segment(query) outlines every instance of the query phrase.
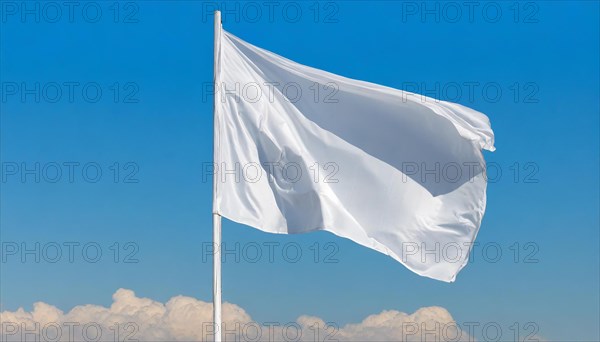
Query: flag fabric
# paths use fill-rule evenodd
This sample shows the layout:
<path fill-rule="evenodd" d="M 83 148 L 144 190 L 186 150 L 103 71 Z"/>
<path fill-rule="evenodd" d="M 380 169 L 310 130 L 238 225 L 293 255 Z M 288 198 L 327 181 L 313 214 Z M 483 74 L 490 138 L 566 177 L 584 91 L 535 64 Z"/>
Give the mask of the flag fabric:
<path fill-rule="evenodd" d="M 216 44 L 218 58 L 215 62 L 215 183 L 214 212 L 231 220 L 271 233 L 293 234 L 325 230 L 392 257 L 417 274 L 451 283 L 469 260 L 469 253 L 480 227 L 486 204 L 485 163 L 481 149 L 493 151 L 494 137 L 489 120 L 484 114 L 467 107 L 371 83 L 350 79 L 300 64 L 250 44 L 223 30 Z"/>

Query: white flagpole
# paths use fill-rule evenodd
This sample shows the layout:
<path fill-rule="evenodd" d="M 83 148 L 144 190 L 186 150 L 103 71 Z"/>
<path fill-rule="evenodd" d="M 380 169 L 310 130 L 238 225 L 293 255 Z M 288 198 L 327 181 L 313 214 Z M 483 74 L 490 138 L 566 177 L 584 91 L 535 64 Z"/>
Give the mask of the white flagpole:
<path fill-rule="evenodd" d="M 213 319 L 215 332 L 214 341 L 221 342 L 222 338 L 221 331 L 221 257 L 221 217 L 216 211 L 214 207 L 217 187 L 217 165 L 215 165 L 215 171 L 213 174 L 213 242 L 214 246 L 213 265 Z M 215 89 L 214 94 L 213 110 L 214 130 L 213 132 L 214 136 L 213 147 L 214 145 L 214 154 L 213 159 L 214 163 L 218 163 L 219 140 L 219 136 L 217 112 L 217 97 L 216 93 L 218 77 L 218 69 L 220 66 L 220 46 L 221 24 L 221 11 L 214 11 L 214 85 Z"/>

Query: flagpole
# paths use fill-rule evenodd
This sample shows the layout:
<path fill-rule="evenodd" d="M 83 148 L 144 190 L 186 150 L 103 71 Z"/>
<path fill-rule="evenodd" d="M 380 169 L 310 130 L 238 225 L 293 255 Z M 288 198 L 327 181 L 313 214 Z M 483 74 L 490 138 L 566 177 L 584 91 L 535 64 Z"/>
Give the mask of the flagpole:
<path fill-rule="evenodd" d="M 221 217 L 215 209 L 215 202 L 217 186 L 217 169 L 218 165 L 215 165 L 215 171 L 213 174 L 213 243 L 214 247 L 213 264 L 213 320 L 215 333 L 214 338 L 214 342 L 221 342 L 222 339 L 221 330 L 221 242 L 222 238 L 221 233 Z M 214 76 L 214 85 L 215 89 L 214 93 L 213 112 L 214 128 L 213 135 L 214 139 L 213 144 L 214 151 L 213 162 L 218 164 L 219 136 L 217 112 L 217 87 L 220 52 L 221 16 L 221 11 L 214 11 L 214 62 L 213 66 Z"/>

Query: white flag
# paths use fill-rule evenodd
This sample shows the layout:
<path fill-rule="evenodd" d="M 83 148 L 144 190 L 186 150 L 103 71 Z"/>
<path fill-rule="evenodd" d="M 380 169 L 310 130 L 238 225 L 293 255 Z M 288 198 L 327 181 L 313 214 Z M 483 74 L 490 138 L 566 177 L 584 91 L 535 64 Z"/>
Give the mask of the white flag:
<path fill-rule="evenodd" d="M 234 221 L 271 233 L 291 234 L 325 230 L 390 256 L 418 274 L 444 281 L 452 281 L 467 262 L 470 249 L 479 229 L 486 205 L 485 162 L 480 149 L 493 150 L 494 137 L 487 116 L 466 107 L 379 85 L 350 79 L 299 64 L 245 42 L 222 30 L 217 45 L 215 108 L 215 191 L 214 212 Z"/>

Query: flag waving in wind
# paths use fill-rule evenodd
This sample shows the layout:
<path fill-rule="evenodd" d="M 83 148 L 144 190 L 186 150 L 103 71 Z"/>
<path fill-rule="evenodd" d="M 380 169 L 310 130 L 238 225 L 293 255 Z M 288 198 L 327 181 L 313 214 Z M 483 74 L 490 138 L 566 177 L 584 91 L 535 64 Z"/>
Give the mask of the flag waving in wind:
<path fill-rule="evenodd" d="M 467 262 L 470 249 L 480 227 L 486 204 L 485 162 L 481 150 L 493 151 L 494 137 L 489 120 L 484 114 L 458 104 L 441 101 L 375 84 L 350 79 L 302 65 L 250 44 L 225 31 L 220 31 L 216 42 L 215 81 L 215 166 L 214 213 L 235 221 L 267 232 L 289 234 L 325 230 L 390 256 L 420 275 L 451 282 Z"/>

